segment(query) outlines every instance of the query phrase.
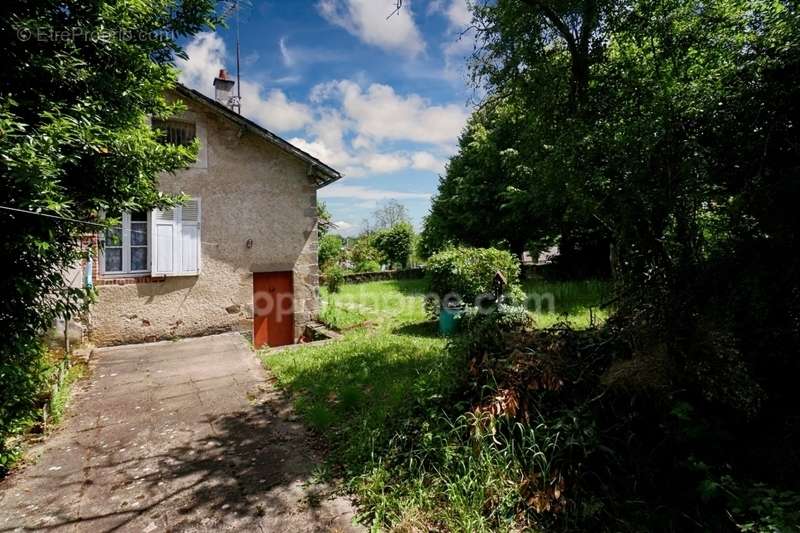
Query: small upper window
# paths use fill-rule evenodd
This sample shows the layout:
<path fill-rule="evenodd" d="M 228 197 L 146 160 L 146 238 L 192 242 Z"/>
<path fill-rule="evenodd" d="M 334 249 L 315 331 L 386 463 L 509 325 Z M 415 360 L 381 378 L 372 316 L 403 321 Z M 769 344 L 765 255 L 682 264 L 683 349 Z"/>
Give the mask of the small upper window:
<path fill-rule="evenodd" d="M 196 128 L 195 123 L 178 120 L 166 120 L 152 119 L 152 127 L 162 132 L 164 136 L 163 141 L 169 144 L 185 146 L 192 143 L 196 136 Z"/>

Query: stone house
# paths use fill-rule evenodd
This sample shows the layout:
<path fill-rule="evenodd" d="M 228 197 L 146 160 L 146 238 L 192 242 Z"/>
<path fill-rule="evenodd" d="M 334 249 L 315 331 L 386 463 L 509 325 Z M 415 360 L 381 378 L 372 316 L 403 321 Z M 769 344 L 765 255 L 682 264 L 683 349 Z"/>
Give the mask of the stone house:
<path fill-rule="evenodd" d="M 237 113 L 238 100 L 233 94 L 233 83 L 222 70 L 215 80 L 215 100 L 181 85 L 169 96 L 184 101 L 187 111 L 171 120 L 152 123 L 163 131 L 168 142 L 185 143 L 197 137 L 201 147 L 196 163 L 183 171 L 160 176 L 160 189 L 168 193 L 185 193 L 190 199 L 179 208 L 122 214 L 122 225 L 101 235 L 90 275 L 99 295 L 88 316 L 88 337 L 96 345 L 131 343 L 236 330 L 252 331 L 256 346 L 267 344 L 274 346 L 296 342 L 302 337 L 307 323 L 315 318 L 319 308 L 316 216 L 317 190 L 342 176 L 334 169 Z"/>

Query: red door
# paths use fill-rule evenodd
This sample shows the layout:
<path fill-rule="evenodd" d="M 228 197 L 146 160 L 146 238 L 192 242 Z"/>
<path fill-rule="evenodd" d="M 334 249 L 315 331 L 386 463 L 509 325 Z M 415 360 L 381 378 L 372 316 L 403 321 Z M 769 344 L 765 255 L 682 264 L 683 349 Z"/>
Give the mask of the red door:
<path fill-rule="evenodd" d="M 262 272 L 253 274 L 253 289 L 254 329 L 253 339 L 255 347 L 259 348 L 265 345 L 272 347 L 293 344 L 294 340 L 293 280 L 292 272 Z"/>

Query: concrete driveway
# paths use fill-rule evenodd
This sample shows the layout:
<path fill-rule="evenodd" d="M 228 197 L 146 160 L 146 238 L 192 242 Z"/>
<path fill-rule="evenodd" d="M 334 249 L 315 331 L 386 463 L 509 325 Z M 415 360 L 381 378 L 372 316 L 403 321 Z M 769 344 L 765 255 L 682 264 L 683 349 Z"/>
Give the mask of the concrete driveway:
<path fill-rule="evenodd" d="M 309 444 L 309 436 L 292 414 L 288 402 L 265 381 L 265 375 L 249 347 L 237 333 L 181 341 L 100 349 L 93 356 L 91 377 L 81 383 L 61 428 L 37 450 L 38 460 L 0 483 L 0 530 L 127 531 L 143 532 L 201 530 L 284 531 L 353 531 L 351 506 L 345 498 L 332 495 L 328 486 L 312 483 L 313 471 L 321 459 Z"/>

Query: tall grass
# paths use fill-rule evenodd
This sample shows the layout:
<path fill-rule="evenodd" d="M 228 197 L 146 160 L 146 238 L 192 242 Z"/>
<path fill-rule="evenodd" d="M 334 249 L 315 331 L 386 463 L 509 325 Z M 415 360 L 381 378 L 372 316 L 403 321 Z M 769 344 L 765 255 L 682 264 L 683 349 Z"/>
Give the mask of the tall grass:
<path fill-rule="evenodd" d="M 560 322 L 569 323 L 573 328 L 580 329 L 601 323 L 607 319 L 610 311 L 609 307 L 602 305 L 611 300 L 611 285 L 608 281 L 600 280 L 582 280 L 557 282 L 540 280 L 526 280 L 523 284 L 523 290 L 528 296 L 528 308 L 534 315 L 538 327 L 546 328 Z"/>
<path fill-rule="evenodd" d="M 427 322 L 423 305 L 425 280 L 396 280 L 342 286 L 337 294 L 323 293 L 322 319 L 346 332 L 342 340 L 330 344 L 263 355 L 264 364 L 273 371 L 281 385 L 293 394 L 297 411 L 309 425 L 327 440 L 331 449 L 329 471 L 340 473 L 360 501 L 364 519 L 377 527 L 398 528 L 402 530 L 510 531 L 519 529 L 522 519 L 517 512 L 532 495 L 536 482 L 522 483 L 535 472 L 546 481 L 552 456 L 558 450 L 560 433 L 541 421 L 531 425 L 509 425 L 495 420 L 494 430 L 477 431 L 488 424 L 470 417 L 470 402 L 459 399 L 458 391 L 466 378 L 467 366 L 461 355 L 445 349 L 447 340 L 439 336 L 435 325 Z M 554 310 L 535 313 L 539 325 L 565 320 L 589 325 L 589 308 L 599 305 L 608 290 L 603 282 L 575 282 L 553 283 L 530 281 L 524 287 L 531 294 L 553 294 Z"/>
<path fill-rule="evenodd" d="M 542 421 L 534 425 L 512 423 L 503 418 L 477 417 L 469 413 L 451 420 L 442 414 L 431 417 L 429 422 L 421 422 L 421 433 L 412 441 L 399 434 L 391 443 L 385 455 L 374 460 L 370 469 L 358 479 L 358 487 L 366 517 L 375 524 L 393 526 L 399 530 L 490 531 L 519 531 L 525 528 L 525 513 L 520 514 L 541 489 L 546 489 L 551 475 L 552 458 L 559 450 L 560 433 Z"/>

